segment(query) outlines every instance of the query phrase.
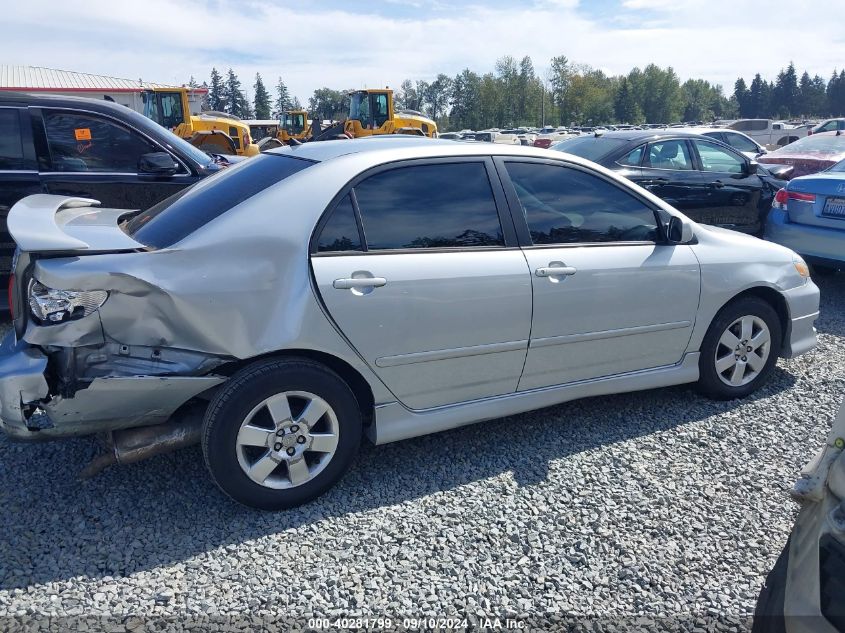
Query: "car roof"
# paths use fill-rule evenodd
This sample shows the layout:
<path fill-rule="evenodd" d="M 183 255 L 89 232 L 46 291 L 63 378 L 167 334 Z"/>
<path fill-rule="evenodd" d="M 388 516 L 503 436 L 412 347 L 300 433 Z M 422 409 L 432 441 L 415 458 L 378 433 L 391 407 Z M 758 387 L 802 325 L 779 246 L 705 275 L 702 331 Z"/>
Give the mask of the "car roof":
<path fill-rule="evenodd" d="M 325 162 L 344 157 L 356 156 L 364 163 L 375 165 L 388 162 L 418 158 L 427 158 L 473 156 L 496 156 L 533 157 L 560 160 L 562 152 L 530 146 L 456 141 L 397 135 L 387 135 L 381 138 L 372 137 L 348 140 L 335 140 L 304 143 L 297 146 L 286 146 L 272 149 L 265 153 L 287 155 L 318 162 Z M 567 160 L 574 163 L 592 165 L 586 159 L 566 154 Z"/>
<path fill-rule="evenodd" d="M 680 128 L 672 128 L 674 129 L 658 130 L 653 129 L 639 130 L 624 130 L 604 132 L 594 136 L 594 138 L 608 138 L 629 141 L 642 141 L 657 140 L 665 138 L 686 137 L 702 137 L 699 133 Z M 575 138 L 586 138 L 583 136 Z M 713 140 L 708 137 L 707 140 Z"/>

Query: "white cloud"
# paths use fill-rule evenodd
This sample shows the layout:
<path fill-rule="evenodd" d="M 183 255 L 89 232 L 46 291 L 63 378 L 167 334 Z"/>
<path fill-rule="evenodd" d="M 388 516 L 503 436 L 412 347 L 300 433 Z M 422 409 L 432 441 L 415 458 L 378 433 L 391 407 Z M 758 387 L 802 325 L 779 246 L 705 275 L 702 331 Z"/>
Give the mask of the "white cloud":
<path fill-rule="evenodd" d="M 763 9 L 749 0 L 672 0 L 623 0 L 629 8 L 599 14 L 590 4 L 569 0 L 539 0 L 512 4 L 505 8 L 451 4 L 448 10 L 425 10 L 441 6 L 439 0 L 391 0 L 397 4 L 379 4 L 381 14 L 360 15 L 338 10 L 308 9 L 307 5 L 256 0 L 248 2 L 189 0 L 149 0 L 117 4 L 112 0 L 81 0 L 71 3 L 32 0 L 7 6 L 0 32 L 7 63 L 35 65 L 180 84 L 192 75 L 202 82 L 215 65 L 221 72 L 232 66 L 249 91 L 256 71 L 272 86 L 280 75 L 303 102 L 316 87 L 398 86 L 403 78 L 432 79 L 439 71 L 454 75 L 466 66 L 481 73 L 491 70 L 500 55 L 531 56 L 538 70 L 546 67 L 551 56 L 564 54 L 570 59 L 619 73 L 651 62 L 673 66 L 682 78 L 699 77 L 723 84 L 729 93 L 737 76 L 749 78 L 757 71 L 771 77 L 792 59 L 799 69 L 826 76 L 845 59 L 845 42 L 835 21 L 816 21 L 811 28 L 794 28 L 795 4 L 786 0 L 770 0 Z M 824 15 L 826 3 L 810 0 L 800 15 Z"/>

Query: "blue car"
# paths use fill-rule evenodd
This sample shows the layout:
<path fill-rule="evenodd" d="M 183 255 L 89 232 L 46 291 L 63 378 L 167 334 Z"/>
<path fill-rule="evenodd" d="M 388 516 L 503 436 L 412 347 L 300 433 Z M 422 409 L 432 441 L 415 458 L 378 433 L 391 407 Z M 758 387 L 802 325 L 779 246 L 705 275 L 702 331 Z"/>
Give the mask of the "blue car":
<path fill-rule="evenodd" d="M 845 159 L 821 173 L 795 178 L 776 194 L 765 230 L 765 239 L 784 245 L 797 252 L 808 261 L 819 267 L 838 269 L 845 268 Z"/>

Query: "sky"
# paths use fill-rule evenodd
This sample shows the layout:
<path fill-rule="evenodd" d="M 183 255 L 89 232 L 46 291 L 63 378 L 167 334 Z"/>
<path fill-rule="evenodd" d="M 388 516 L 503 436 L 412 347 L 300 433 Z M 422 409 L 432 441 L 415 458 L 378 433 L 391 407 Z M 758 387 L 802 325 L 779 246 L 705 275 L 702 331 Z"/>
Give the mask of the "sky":
<path fill-rule="evenodd" d="M 692 77 L 723 85 L 729 95 L 738 75 L 750 82 L 757 71 L 770 80 L 792 59 L 798 70 L 829 77 L 834 67 L 845 65 L 845 33 L 839 19 L 824 19 L 841 13 L 845 0 L 487 0 L 483 2 L 408 0 L 285 2 L 274 0 L 28 0 L 7 5 L 0 28 L 3 49 L 2 63 L 38 66 L 180 85 L 193 76 L 202 84 L 214 66 L 223 73 L 233 67 L 250 96 L 256 71 L 270 88 L 280 77 L 304 104 L 315 88 L 398 87 L 404 78 L 430 80 L 441 72 L 453 76 L 467 67 L 481 74 L 492 70 L 499 56 L 531 57 L 539 74 L 545 77 L 551 57 L 563 54 L 572 62 L 588 64 L 611 74 L 627 73 L 632 67 L 653 63 L 674 68 L 682 80 Z"/>

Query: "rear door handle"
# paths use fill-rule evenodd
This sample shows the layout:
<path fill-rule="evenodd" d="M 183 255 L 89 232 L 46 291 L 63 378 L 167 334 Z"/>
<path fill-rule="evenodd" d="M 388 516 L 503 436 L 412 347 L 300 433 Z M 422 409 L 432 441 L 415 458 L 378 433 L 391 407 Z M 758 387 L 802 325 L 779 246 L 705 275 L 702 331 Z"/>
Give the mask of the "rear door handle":
<path fill-rule="evenodd" d="M 387 279 L 380 277 L 364 277 L 360 278 L 344 278 L 333 280 L 333 287 L 337 289 L 370 288 L 381 287 L 387 284 Z"/>
<path fill-rule="evenodd" d="M 563 276 L 570 276 L 576 274 L 577 270 L 575 267 L 569 266 L 552 266 L 548 267 L 541 267 L 536 269 L 535 272 L 536 276 L 540 277 Z"/>

